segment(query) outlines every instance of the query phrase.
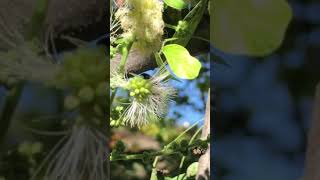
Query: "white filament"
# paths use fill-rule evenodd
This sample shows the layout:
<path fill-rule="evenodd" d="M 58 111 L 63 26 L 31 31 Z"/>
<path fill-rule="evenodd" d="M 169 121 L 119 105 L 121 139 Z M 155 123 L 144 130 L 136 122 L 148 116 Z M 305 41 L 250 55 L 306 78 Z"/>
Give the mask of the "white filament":
<path fill-rule="evenodd" d="M 86 179 L 91 180 L 100 180 L 107 179 L 109 175 L 107 167 L 105 160 L 105 156 L 107 147 L 107 140 L 104 134 L 103 134 L 98 130 L 92 128 L 85 125 L 82 125 L 73 127 L 71 135 L 63 146 L 50 160 L 46 169 L 45 174 L 45 178 L 48 180 L 82 180 Z"/>

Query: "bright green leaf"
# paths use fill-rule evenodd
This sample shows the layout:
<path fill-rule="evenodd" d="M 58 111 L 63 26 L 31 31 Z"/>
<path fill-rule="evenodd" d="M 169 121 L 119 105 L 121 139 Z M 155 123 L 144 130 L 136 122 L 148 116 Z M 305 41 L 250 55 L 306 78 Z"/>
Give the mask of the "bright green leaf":
<path fill-rule="evenodd" d="M 190 55 L 187 49 L 180 45 L 176 44 L 171 44 L 163 47 L 163 52 L 171 69 L 176 76 L 182 79 L 194 79 L 198 76 L 202 65 L 201 64 L 198 59 L 197 59 Z"/>
<path fill-rule="evenodd" d="M 187 169 L 187 176 L 189 177 L 196 176 L 198 169 L 198 164 L 200 163 L 197 162 L 195 162 L 190 165 L 189 166 Z"/>
<path fill-rule="evenodd" d="M 187 7 L 189 5 L 183 0 L 164 0 L 164 3 L 168 5 L 170 7 L 171 7 L 175 9 L 181 10 Z"/>
<path fill-rule="evenodd" d="M 292 15 L 291 9 L 285 0 L 258 0 L 214 0 L 212 3 L 213 14 L 211 23 L 212 27 L 212 34 L 211 34 L 213 45 L 221 50 L 229 53 L 250 55 L 255 56 L 263 56 L 269 54 L 278 48 L 282 42 L 288 25 L 291 19 Z"/>
<path fill-rule="evenodd" d="M 186 180 L 188 178 L 185 173 L 181 174 L 180 174 L 174 177 L 165 177 L 164 180 Z"/>

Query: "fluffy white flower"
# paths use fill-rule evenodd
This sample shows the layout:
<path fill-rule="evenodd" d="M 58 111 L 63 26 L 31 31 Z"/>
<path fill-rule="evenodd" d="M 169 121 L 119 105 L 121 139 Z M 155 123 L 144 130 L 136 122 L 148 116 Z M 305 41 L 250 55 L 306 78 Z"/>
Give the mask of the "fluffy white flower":
<path fill-rule="evenodd" d="M 125 32 L 121 35 L 124 37 L 134 37 L 137 41 L 133 46 L 138 49 L 142 54 L 146 55 L 150 55 L 154 52 L 158 51 L 161 46 L 162 36 L 164 32 L 164 22 L 162 18 L 163 7 L 163 3 L 158 0 L 126 0 L 125 5 L 120 7 L 115 14 L 119 21 L 122 29 Z"/>
<path fill-rule="evenodd" d="M 175 89 L 170 86 L 167 81 L 168 81 L 169 72 L 162 67 L 158 72 L 149 79 L 145 79 L 141 76 L 137 75 L 132 78 L 128 79 L 124 77 L 120 78 L 122 76 L 116 75 L 112 77 L 117 79 L 111 80 L 113 86 L 120 87 L 129 91 L 130 98 L 130 102 L 128 106 L 122 115 L 123 122 L 133 127 L 141 127 L 145 125 L 150 121 L 156 120 L 164 115 L 167 111 L 168 105 L 172 98 L 176 93 Z"/>

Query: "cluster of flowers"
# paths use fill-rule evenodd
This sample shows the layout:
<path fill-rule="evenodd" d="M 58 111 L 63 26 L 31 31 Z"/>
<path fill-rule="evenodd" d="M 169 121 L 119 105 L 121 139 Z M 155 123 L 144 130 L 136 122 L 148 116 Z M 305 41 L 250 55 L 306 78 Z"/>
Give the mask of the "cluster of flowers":
<path fill-rule="evenodd" d="M 111 80 L 110 78 L 111 89 L 120 88 L 126 91 L 129 97 L 129 103 L 123 104 L 124 109 L 118 117 L 118 122 L 111 118 L 111 125 L 127 125 L 140 128 L 150 122 L 158 119 L 166 113 L 168 105 L 175 93 L 175 91 L 168 83 L 170 73 L 163 66 L 150 78 L 145 78 L 140 75 L 135 75 L 131 78 L 126 77 L 124 74 L 117 72 L 111 72 Z M 132 49 L 139 51 L 142 56 L 149 56 L 153 53 L 159 51 L 162 43 L 162 38 L 164 31 L 164 22 L 162 18 L 163 8 L 163 2 L 158 0 L 127 0 L 114 11 L 114 16 L 111 17 L 111 21 L 113 25 L 111 28 L 111 33 L 114 39 L 134 39 Z M 110 52 L 112 57 L 117 52 L 116 48 L 111 47 Z M 117 32 L 119 28 L 122 29 L 122 34 L 116 36 Z"/>

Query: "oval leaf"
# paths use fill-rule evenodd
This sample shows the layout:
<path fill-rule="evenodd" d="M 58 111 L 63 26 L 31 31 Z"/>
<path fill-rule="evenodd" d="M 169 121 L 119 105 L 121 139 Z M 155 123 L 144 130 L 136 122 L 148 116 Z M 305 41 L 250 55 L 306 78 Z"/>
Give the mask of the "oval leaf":
<path fill-rule="evenodd" d="M 171 44 L 163 47 L 163 52 L 171 69 L 176 76 L 182 79 L 194 79 L 198 76 L 202 65 L 201 64 L 198 59 L 197 59 L 190 55 L 187 49 L 180 45 L 176 44 Z"/>
<path fill-rule="evenodd" d="M 241 0 L 241 3 L 237 0 L 214 0 L 212 5 L 214 16 L 213 14 L 211 25 L 213 30 L 211 34 L 213 45 L 221 50 L 229 53 L 250 55 L 255 56 L 263 56 L 269 54 L 278 48 L 281 44 L 283 40 L 285 32 L 292 16 L 291 8 L 285 0 Z"/>
<path fill-rule="evenodd" d="M 170 7 L 171 7 L 175 9 L 181 10 L 187 7 L 189 5 L 183 0 L 164 0 L 164 3 L 168 5 Z"/>
<path fill-rule="evenodd" d="M 189 166 L 187 169 L 187 176 L 190 177 L 196 176 L 198 169 L 199 163 L 197 162 L 195 162 L 190 165 Z"/>

